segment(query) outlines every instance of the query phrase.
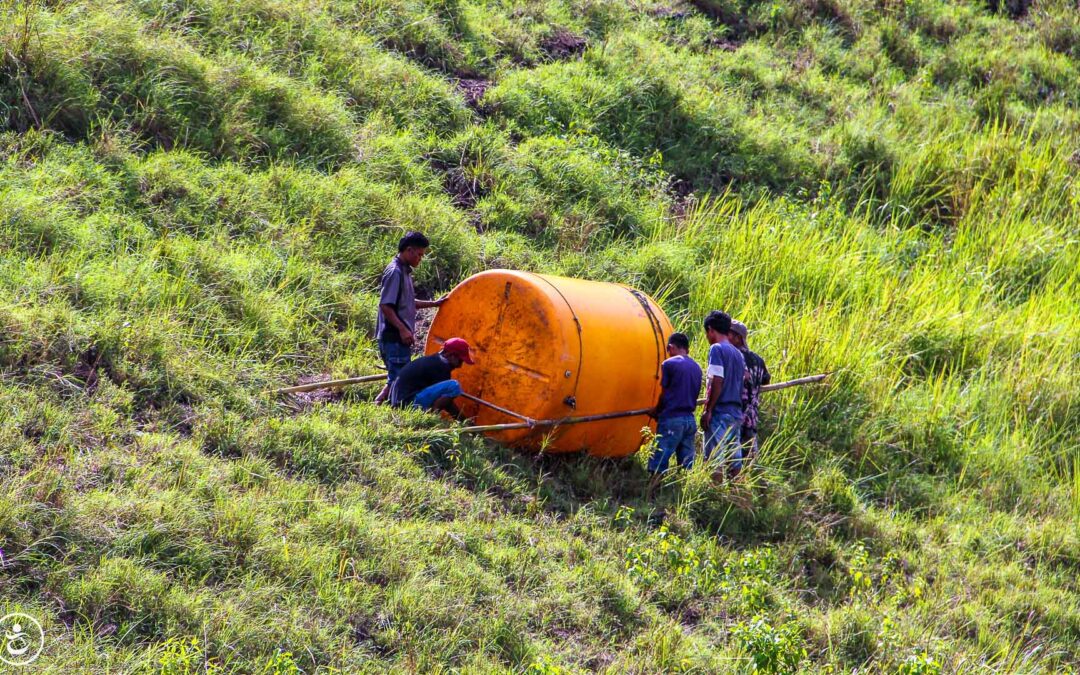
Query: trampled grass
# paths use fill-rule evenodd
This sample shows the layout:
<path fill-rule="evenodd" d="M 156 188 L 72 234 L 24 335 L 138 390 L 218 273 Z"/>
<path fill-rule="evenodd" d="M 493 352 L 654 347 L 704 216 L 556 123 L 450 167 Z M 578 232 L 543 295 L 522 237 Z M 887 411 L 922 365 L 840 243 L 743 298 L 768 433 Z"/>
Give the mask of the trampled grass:
<path fill-rule="evenodd" d="M 49 672 L 863 672 L 1068 672 L 1080 667 L 1080 192 L 1079 23 L 1071 2 L 681 2 L 418 0 L 410 2 L 118 0 L 105 3 L 5 2 L 0 14 L 0 610 L 29 612 L 44 623 L 49 640 L 37 667 Z M 702 314 L 721 307 L 745 321 L 776 379 L 832 370 L 829 384 L 766 395 L 761 459 L 741 483 L 716 485 L 704 467 L 668 479 L 651 497 L 643 453 L 624 461 L 522 454 L 464 436 L 426 415 L 382 410 L 362 388 L 311 405 L 276 399 L 263 392 L 306 376 L 372 373 L 378 360 L 371 337 L 377 278 L 402 230 L 424 229 L 436 245 L 417 275 L 424 293 L 440 294 L 473 272 L 502 266 L 631 283 L 654 295 L 703 357 Z"/>

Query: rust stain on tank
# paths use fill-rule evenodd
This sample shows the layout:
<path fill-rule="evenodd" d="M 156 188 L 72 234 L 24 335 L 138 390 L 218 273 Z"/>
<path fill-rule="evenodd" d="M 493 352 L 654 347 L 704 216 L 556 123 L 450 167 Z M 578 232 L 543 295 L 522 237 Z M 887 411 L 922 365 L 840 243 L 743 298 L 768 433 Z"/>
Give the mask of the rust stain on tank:
<path fill-rule="evenodd" d="M 524 365 L 509 361 L 507 361 L 507 369 L 517 372 L 522 372 L 540 381 L 544 381 L 545 382 L 551 379 L 548 375 Z"/>

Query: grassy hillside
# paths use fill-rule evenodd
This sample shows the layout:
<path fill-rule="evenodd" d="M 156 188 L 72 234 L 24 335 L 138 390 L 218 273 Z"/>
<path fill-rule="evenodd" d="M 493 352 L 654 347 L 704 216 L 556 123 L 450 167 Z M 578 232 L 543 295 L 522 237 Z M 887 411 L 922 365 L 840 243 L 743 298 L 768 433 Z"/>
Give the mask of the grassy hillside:
<path fill-rule="evenodd" d="M 6 0 L 0 11 L 0 609 L 38 616 L 50 638 L 37 667 L 50 672 L 794 672 L 1062 672 L 1080 669 L 1080 18 L 1073 0 L 527 0 Z M 426 294 L 440 294 L 471 273 L 499 266 L 631 283 L 653 295 L 704 356 L 700 317 L 717 307 L 745 320 L 777 380 L 835 369 L 830 385 L 766 395 L 762 457 L 745 481 L 717 486 L 703 469 L 670 479 L 650 500 L 643 454 L 624 461 L 522 455 L 461 435 L 431 417 L 370 406 L 371 391 L 358 388 L 321 401 L 275 400 L 261 392 L 309 376 L 372 373 L 378 360 L 372 337 L 378 275 L 405 228 L 425 230 L 436 245 L 417 275 Z"/>

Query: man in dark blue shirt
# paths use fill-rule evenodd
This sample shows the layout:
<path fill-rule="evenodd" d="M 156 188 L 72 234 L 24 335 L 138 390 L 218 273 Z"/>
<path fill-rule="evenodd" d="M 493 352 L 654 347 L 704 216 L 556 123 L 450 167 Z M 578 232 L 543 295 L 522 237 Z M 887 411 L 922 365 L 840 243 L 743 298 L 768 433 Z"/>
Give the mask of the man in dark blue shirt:
<path fill-rule="evenodd" d="M 653 416 L 657 418 L 656 448 L 648 463 L 648 471 L 656 476 L 667 471 L 671 455 L 675 454 L 680 465 L 687 469 L 691 468 L 695 452 L 696 426 L 694 415 L 702 382 L 702 371 L 696 362 L 688 356 L 689 348 L 689 339 L 684 333 L 675 333 L 668 339 L 667 352 L 670 358 L 664 361 L 661 368 L 661 395 Z"/>
<path fill-rule="evenodd" d="M 446 340 L 440 352 L 414 360 L 404 366 L 391 387 L 390 400 L 394 407 L 416 407 L 424 410 L 443 411 L 460 420 L 464 419 L 454 400 L 462 394 L 460 383 L 452 378 L 452 372 L 465 364 L 474 365 L 470 344 L 464 339 L 455 337 Z"/>
<path fill-rule="evenodd" d="M 724 312 L 713 311 L 705 318 L 704 325 L 710 346 L 707 372 L 707 394 L 705 406 L 701 418 L 701 427 L 705 434 L 704 455 L 708 461 L 715 450 L 722 461 L 728 461 L 726 456 L 730 455 L 730 472 L 734 477 L 742 468 L 742 454 L 740 446 L 740 434 L 743 418 L 742 394 L 744 383 L 745 362 L 741 352 L 730 343 L 728 336 L 731 329 L 731 317 Z"/>

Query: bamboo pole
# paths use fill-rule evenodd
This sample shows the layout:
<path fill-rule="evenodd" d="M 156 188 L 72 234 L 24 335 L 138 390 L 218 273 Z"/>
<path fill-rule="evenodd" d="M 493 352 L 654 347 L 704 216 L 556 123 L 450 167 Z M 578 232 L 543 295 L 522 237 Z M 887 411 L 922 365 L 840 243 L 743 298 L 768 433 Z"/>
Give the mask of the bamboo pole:
<path fill-rule="evenodd" d="M 527 423 L 532 423 L 535 421 L 530 418 L 505 408 L 499 406 L 480 398 L 467 393 L 462 393 L 461 396 L 480 405 L 488 407 L 508 416 L 517 418 Z"/>
<path fill-rule="evenodd" d="M 460 432 L 476 432 L 503 431 L 560 426 L 645 415 L 651 412 L 653 408 L 645 408 L 592 415 L 542 420 L 534 420 L 469 394 L 461 394 L 465 398 L 509 416 L 519 418 L 523 422 L 499 424 L 466 426 L 456 430 Z M 380 374 L 337 380 L 316 382 L 275 390 L 277 394 L 304 392 L 324 388 L 333 388 L 356 384 L 382 381 L 387 376 Z M 824 373 L 773 384 L 761 386 L 761 392 L 769 392 L 822 381 L 828 377 L 829 373 Z M 697 404 L 703 404 L 706 399 L 700 399 Z"/>
<path fill-rule="evenodd" d="M 832 373 L 825 373 L 821 374 L 813 375 L 773 384 L 763 385 L 760 389 L 761 392 L 765 392 L 776 391 L 805 384 L 820 382 L 827 378 Z"/>
<path fill-rule="evenodd" d="M 655 409 L 651 407 L 645 408 L 592 415 L 542 420 L 531 420 L 527 422 L 469 426 L 457 429 L 460 432 L 476 432 L 505 431 L 543 427 L 551 427 L 646 415 Z M 805 384 L 820 382 L 830 374 L 825 373 L 763 386 L 760 391 L 775 391 Z M 701 399 L 696 403 L 701 404 L 705 403 L 706 399 Z M 513 416 L 521 416 L 505 411 Z"/>
<path fill-rule="evenodd" d="M 337 388 L 355 384 L 368 383 L 386 380 L 386 374 L 376 374 L 372 375 L 335 380 L 315 382 L 274 390 L 273 393 L 278 394 L 283 394 L 304 392 L 326 388 Z"/>
<path fill-rule="evenodd" d="M 622 411 L 591 415 L 542 420 L 535 420 L 530 423 L 524 422 L 464 427 L 456 430 L 460 432 L 479 432 L 524 429 L 567 425 L 645 415 L 655 409 L 651 407 L 634 410 Z"/>
<path fill-rule="evenodd" d="M 386 378 L 386 374 L 376 374 L 366 376 L 308 383 L 301 385 L 273 390 L 274 394 L 281 394 L 303 392 L 324 388 L 336 388 L 356 384 L 367 383 L 381 381 Z M 791 387 L 823 381 L 831 373 L 824 373 L 762 386 L 761 392 L 777 391 Z M 524 419 L 528 418 L 468 394 L 463 394 L 464 397 L 508 415 Z M 705 399 L 700 399 L 698 403 L 703 403 Z"/>

